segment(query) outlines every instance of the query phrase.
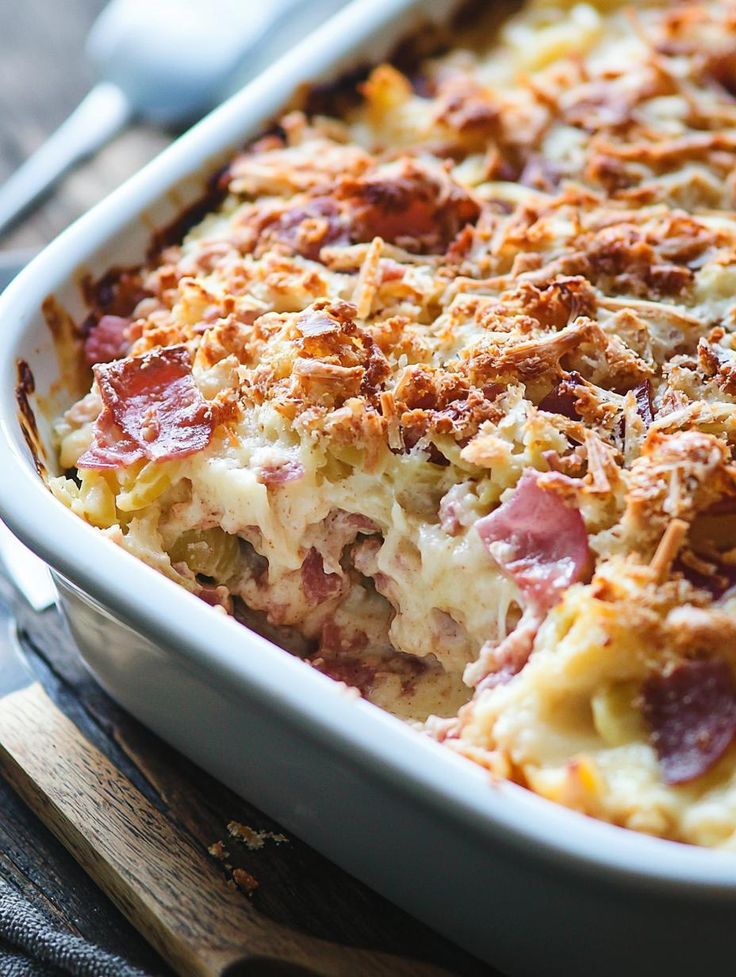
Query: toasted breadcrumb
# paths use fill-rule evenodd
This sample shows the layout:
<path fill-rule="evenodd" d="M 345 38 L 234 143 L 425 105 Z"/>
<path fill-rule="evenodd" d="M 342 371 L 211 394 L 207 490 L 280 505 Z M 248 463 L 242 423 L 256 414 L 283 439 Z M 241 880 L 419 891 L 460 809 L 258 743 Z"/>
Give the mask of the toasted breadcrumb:
<path fill-rule="evenodd" d="M 223 862 L 230 856 L 222 841 L 216 841 L 208 847 L 208 852 L 213 858 Z"/>
<path fill-rule="evenodd" d="M 242 868 L 235 868 L 232 873 L 233 880 L 238 888 L 250 896 L 259 888 L 260 882 L 251 873 Z"/>
<path fill-rule="evenodd" d="M 263 848 L 267 841 L 272 841 L 277 844 L 285 843 L 289 840 L 284 834 L 267 831 L 254 829 L 237 821 L 230 821 L 226 827 L 230 836 L 242 842 L 251 850 L 259 850 Z"/>

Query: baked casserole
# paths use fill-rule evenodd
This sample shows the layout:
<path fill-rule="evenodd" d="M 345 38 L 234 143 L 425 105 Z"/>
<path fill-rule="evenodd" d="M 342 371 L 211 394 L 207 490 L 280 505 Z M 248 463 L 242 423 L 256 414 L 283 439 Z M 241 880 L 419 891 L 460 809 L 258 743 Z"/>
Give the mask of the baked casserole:
<path fill-rule="evenodd" d="M 657 836 L 709 846 L 736 847 L 736 355 L 731 342 L 736 323 L 736 3 L 554 5 L 536 0 L 479 40 L 478 34 L 406 74 L 384 63 L 359 84 L 360 98 L 337 117 L 294 111 L 232 161 L 218 181 L 219 199 L 178 244 L 157 248 L 147 265 L 106 278 L 80 335 L 95 380 L 90 391 L 56 422 L 61 475 L 48 480 L 56 497 L 114 541 L 224 613 L 232 614 L 493 773 L 587 814 Z"/>

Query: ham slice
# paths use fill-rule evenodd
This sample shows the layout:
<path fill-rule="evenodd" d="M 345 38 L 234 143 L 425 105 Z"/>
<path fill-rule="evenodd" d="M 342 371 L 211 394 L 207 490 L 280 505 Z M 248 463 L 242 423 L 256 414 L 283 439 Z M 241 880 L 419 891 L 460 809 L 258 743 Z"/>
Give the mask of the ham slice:
<path fill-rule="evenodd" d="M 540 487 L 537 471 L 527 470 L 520 480 L 511 498 L 496 510 L 476 523 L 476 529 L 492 556 L 517 585 L 527 605 L 543 616 L 558 601 L 569 586 L 582 578 L 590 562 L 590 553 L 585 525 L 579 510 L 567 504 L 556 491 Z"/>
<path fill-rule="evenodd" d="M 204 398 L 192 379 L 189 353 L 185 346 L 174 346 L 155 350 L 140 357 L 129 358 L 106 365 L 97 365 L 94 371 L 103 406 L 93 428 L 93 443 L 77 462 L 78 468 L 115 469 L 144 459 L 160 461 L 188 456 L 207 447 L 218 422 L 212 407 Z"/>
<path fill-rule="evenodd" d="M 257 481 L 267 486 L 279 486 L 303 478 L 305 471 L 301 463 L 291 459 L 284 459 L 281 461 L 261 466 L 257 469 L 256 476 Z"/>
<path fill-rule="evenodd" d="M 545 412 L 562 415 L 572 420 L 580 420 L 580 416 L 576 408 L 577 396 L 570 389 L 570 384 L 563 381 L 555 386 L 539 403 L 539 409 Z"/>
<path fill-rule="evenodd" d="M 641 418 L 647 430 L 653 422 L 652 386 L 650 381 L 647 379 L 632 389 L 635 396 L 637 405 L 637 412 Z"/>
<path fill-rule="evenodd" d="M 688 783 L 708 772 L 723 755 L 736 735 L 736 684 L 730 667 L 725 661 L 687 661 L 666 675 L 654 675 L 645 682 L 642 689 L 643 715 L 650 728 L 652 743 L 657 753 L 665 782 L 671 785 Z"/>
<path fill-rule="evenodd" d="M 323 558 L 315 547 L 311 547 L 306 556 L 301 567 L 302 587 L 308 602 L 312 605 L 317 605 L 333 597 L 340 592 L 342 581 L 340 574 L 325 572 Z"/>
<path fill-rule="evenodd" d="M 90 365 L 108 362 L 126 355 L 129 346 L 127 331 L 132 319 L 114 315 L 103 315 L 89 333 L 84 342 L 84 349 L 86 361 Z"/>
<path fill-rule="evenodd" d="M 508 681 L 523 668 L 531 653 L 537 632 L 546 614 L 560 599 L 567 588 L 585 575 L 591 560 L 586 529 L 580 511 L 567 504 L 555 490 L 543 488 L 539 483 L 539 473 L 529 469 L 524 473 L 510 499 L 491 514 L 477 521 L 476 529 L 490 554 L 518 587 L 524 603 L 523 615 L 513 632 L 499 642 L 489 642 L 483 647 L 479 659 L 468 666 L 465 672 L 465 681 L 481 689 Z"/>

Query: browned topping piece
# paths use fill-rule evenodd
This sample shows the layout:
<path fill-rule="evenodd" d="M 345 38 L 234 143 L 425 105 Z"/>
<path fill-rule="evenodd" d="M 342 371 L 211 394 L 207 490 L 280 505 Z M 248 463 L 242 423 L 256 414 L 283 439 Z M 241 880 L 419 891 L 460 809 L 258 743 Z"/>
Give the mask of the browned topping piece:
<path fill-rule="evenodd" d="M 223 862 L 230 856 L 222 841 L 216 841 L 208 847 L 208 853 L 217 860 Z"/>
<path fill-rule="evenodd" d="M 413 251 L 444 252 L 464 226 L 477 220 L 480 212 L 479 206 L 469 193 L 454 181 L 442 168 L 404 159 L 395 169 L 341 181 L 336 191 L 337 198 L 345 202 L 350 214 L 351 236 L 354 241 L 370 241 L 377 237 L 389 242 L 400 244 Z"/>
<path fill-rule="evenodd" d="M 689 526 L 683 519 L 673 519 L 667 527 L 658 546 L 650 565 L 656 579 L 661 581 L 665 579 L 687 534 Z"/>
<path fill-rule="evenodd" d="M 647 430 L 653 422 L 652 387 L 650 379 L 647 379 L 632 389 L 636 399 L 637 411 L 643 422 Z"/>
<path fill-rule="evenodd" d="M 232 873 L 232 877 L 237 887 L 250 896 L 258 889 L 260 884 L 257 878 L 243 868 L 235 868 Z"/>
<path fill-rule="evenodd" d="M 262 228 L 258 242 L 258 252 L 264 252 L 275 242 L 285 245 L 296 253 L 313 260 L 318 260 L 322 248 L 331 244 L 347 242 L 349 236 L 347 227 L 336 202 L 330 197 L 317 196 L 296 205 L 271 218 L 267 215 L 261 223 Z"/>
<path fill-rule="evenodd" d="M 269 831 L 256 830 L 249 826 L 236 821 L 230 821 L 227 825 L 227 829 L 230 836 L 235 839 L 242 842 L 251 850 L 259 850 L 263 848 L 267 840 L 272 841 L 277 844 L 284 843 L 288 841 L 287 837 L 282 834 Z"/>

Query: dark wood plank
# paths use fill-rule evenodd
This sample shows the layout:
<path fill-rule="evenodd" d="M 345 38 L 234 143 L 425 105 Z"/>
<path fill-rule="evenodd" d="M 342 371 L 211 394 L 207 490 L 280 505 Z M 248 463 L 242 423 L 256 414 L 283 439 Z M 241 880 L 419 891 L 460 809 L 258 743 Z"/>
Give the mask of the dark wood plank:
<path fill-rule="evenodd" d="M 72 641 L 54 614 L 36 615 L 26 611 L 21 617 L 27 649 L 47 691 L 95 745 L 105 753 L 158 808 L 174 820 L 204 849 L 221 840 L 228 853 L 227 863 L 236 869 L 241 867 L 260 882 L 252 900 L 259 912 L 269 919 L 315 937 L 434 962 L 457 974 L 491 974 L 489 970 L 333 865 L 292 836 L 285 844 L 266 843 L 262 849 L 253 850 L 228 835 L 227 824 L 234 821 L 256 830 L 282 834 L 279 826 L 167 746 L 111 702 L 84 670 L 74 652 Z M 28 869 L 19 852 L 21 870 Z M 233 871 L 222 866 L 223 873 L 230 875 Z"/>
<path fill-rule="evenodd" d="M 0 779 L 0 876 L 13 884 L 38 908 L 51 916 L 57 924 L 127 959 L 132 964 L 160 977 L 174 977 L 173 973 L 153 950 L 147 945 L 66 851 L 27 809 L 4 781 Z"/>
<path fill-rule="evenodd" d="M 337 977 L 353 972 L 368 977 L 452 977 L 448 969 L 403 953 L 391 953 L 345 941 L 315 937 L 301 927 L 277 922 L 222 877 L 218 865 L 192 835 L 147 800 L 100 750 L 96 749 L 60 709 L 55 706 L 39 682 L 32 682 L 0 698 L 0 768 L 13 786 L 138 929 L 178 972 L 189 977 L 217 977 L 235 966 L 269 958 L 288 968 L 306 968 L 310 974 Z M 246 880 L 249 892 L 256 884 L 253 876 L 241 870 L 234 881 Z M 241 828 L 242 837 L 257 838 L 251 829 Z"/>

